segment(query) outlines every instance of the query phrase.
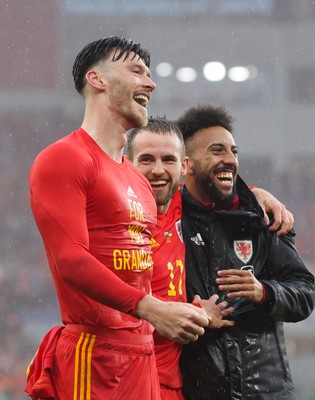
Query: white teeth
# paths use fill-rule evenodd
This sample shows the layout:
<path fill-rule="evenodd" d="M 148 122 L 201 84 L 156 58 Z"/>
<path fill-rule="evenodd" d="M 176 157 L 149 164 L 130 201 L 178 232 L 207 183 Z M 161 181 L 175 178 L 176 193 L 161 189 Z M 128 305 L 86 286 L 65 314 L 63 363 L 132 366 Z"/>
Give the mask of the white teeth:
<path fill-rule="evenodd" d="M 155 182 L 151 181 L 150 184 L 151 182 L 151 186 L 156 186 L 163 185 L 167 184 L 167 181 L 163 180 L 158 180 L 160 181 L 153 181 Z"/>
<path fill-rule="evenodd" d="M 148 99 L 145 95 L 139 94 L 134 96 L 134 100 L 136 100 L 142 107 L 146 108 L 148 104 Z"/>
<path fill-rule="evenodd" d="M 142 99 L 146 101 L 148 100 L 146 96 L 142 95 L 137 95 L 133 97 L 136 99 Z"/>
<path fill-rule="evenodd" d="M 232 172 L 223 172 L 221 173 L 220 173 L 216 175 L 218 179 L 227 180 L 232 180 L 233 178 L 233 176 Z"/>

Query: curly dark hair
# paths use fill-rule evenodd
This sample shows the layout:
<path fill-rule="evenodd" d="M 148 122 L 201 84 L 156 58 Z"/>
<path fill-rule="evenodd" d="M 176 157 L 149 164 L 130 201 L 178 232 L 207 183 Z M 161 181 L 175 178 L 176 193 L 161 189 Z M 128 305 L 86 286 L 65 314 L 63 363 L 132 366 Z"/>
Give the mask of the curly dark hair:
<path fill-rule="evenodd" d="M 197 131 L 208 128 L 216 126 L 221 126 L 233 134 L 233 124 L 234 120 L 232 116 L 227 111 L 224 106 L 206 105 L 199 105 L 187 109 L 184 113 L 176 122 L 180 129 L 182 133 L 185 143 L 194 136 Z"/>
<path fill-rule="evenodd" d="M 128 131 L 127 138 L 126 153 L 129 159 L 133 161 L 133 144 L 134 140 L 138 133 L 142 131 L 147 131 L 158 134 L 163 135 L 169 135 L 175 133 L 179 139 L 182 145 L 182 156 L 186 155 L 185 154 L 185 149 L 184 140 L 180 130 L 176 123 L 173 121 L 169 120 L 164 116 L 162 117 L 159 116 L 155 117 L 150 117 L 146 126 L 138 128 L 134 128 Z"/>
<path fill-rule="evenodd" d="M 112 61 L 116 61 L 120 59 L 124 56 L 124 62 L 132 51 L 135 53 L 133 59 L 137 56 L 142 59 L 147 67 L 150 67 L 150 53 L 141 47 L 140 43 L 135 43 L 131 40 L 115 36 L 111 36 L 106 38 L 94 41 L 86 45 L 77 55 L 73 65 L 72 72 L 75 88 L 81 95 L 85 84 L 85 75 L 90 68 L 101 60 L 106 60 L 113 49 L 116 49 L 113 55 Z"/>

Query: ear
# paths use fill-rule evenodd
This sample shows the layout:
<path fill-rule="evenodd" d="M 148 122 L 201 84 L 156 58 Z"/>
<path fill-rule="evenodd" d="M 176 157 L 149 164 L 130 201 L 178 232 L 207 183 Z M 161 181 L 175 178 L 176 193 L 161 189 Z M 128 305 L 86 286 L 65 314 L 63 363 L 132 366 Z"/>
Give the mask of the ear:
<path fill-rule="evenodd" d="M 106 83 L 103 75 L 100 71 L 96 70 L 89 70 L 86 74 L 86 79 L 89 84 L 93 87 L 99 90 L 104 91 L 106 88 Z"/>
<path fill-rule="evenodd" d="M 194 168 L 194 164 L 192 159 L 188 157 L 187 157 L 188 159 L 187 164 L 187 168 L 185 176 L 186 175 L 192 175 Z"/>
<path fill-rule="evenodd" d="M 181 176 L 185 176 L 187 173 L 189 161 L 189 158 L 186 156 L 185 156 L 182 162 L 181 175 Z"/>

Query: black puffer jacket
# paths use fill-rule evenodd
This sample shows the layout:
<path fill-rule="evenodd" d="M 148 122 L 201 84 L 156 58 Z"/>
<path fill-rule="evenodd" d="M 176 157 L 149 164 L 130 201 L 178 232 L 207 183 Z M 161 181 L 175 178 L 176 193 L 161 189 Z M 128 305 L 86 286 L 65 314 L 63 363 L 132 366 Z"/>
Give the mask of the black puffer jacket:
<path fill-rule="evenodd" d="M 285 345 L 282 321 L 295 322 L 305 319 L 312 312 L 314 305 L 314 277 L 308 270 L 294 247 L 293 233 L 279 238 L 273 233 L 269 232 L 264 222 L 262 212 L 254 196 L 241 179 L 237 179 L 237 187 L 239 202 L 239 210 L 223 211 L 210 210 L 191 198 L 183 188 L 183 208 L 182 227 L 186 245 L 186 262 L 187 290 L 189 302 L 196 293 L 205 299 L 218 292 L 215 280 L 218 269 L 240 268 L 244 265 L 253 265 L 255 275 L 265 286 L 267 297 L 264 305 L 255 305 L 243 299 L 234 300 L 236 326 L 219 330 L 207 329 L 205 334 L 195 343 L 191 343 L 183 348 L 181 362 L 184 385 L 184 395 L 187 400 L 234 400 L 238 399 L 255 400 L 264 399 L 268 400 L 291 399 L 295 398 Z"/>

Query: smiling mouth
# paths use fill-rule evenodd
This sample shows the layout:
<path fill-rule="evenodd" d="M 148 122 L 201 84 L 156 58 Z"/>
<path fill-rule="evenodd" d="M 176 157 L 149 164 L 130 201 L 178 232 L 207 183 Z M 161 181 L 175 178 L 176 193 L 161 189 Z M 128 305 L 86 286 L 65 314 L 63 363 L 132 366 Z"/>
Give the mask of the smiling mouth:
<path fill-rule="evenodd" d="M 229 190 L 229 191 L 233 188 L 234 182 L 234 171 L 230 170 L 221 170 L 214 174 L 216 178 L 218 183 L 217 182 L 218 188 L 220 188 L 222 190 Z"/>
<path fill-rule="evenodd" d="M 144 108 L 147 109 L 149 100 L 145 95 L 139 94 L 140 95 L 135 95 L 134 98 L 135 101 Z"/>
<path fill-rule="evenodd" d="M 159 179 L 161 180 L 150 181 L 150 184 L 153 189 L 161 189 L 165 187 L 167 185 L 168 181 L 163 179 Z"/>
<path fill-rule="evenodd" d="M 224 183 L 233 183 L 233 173 L 231 172 L 220 172 L 215 175 L 218 180 Z"/>

